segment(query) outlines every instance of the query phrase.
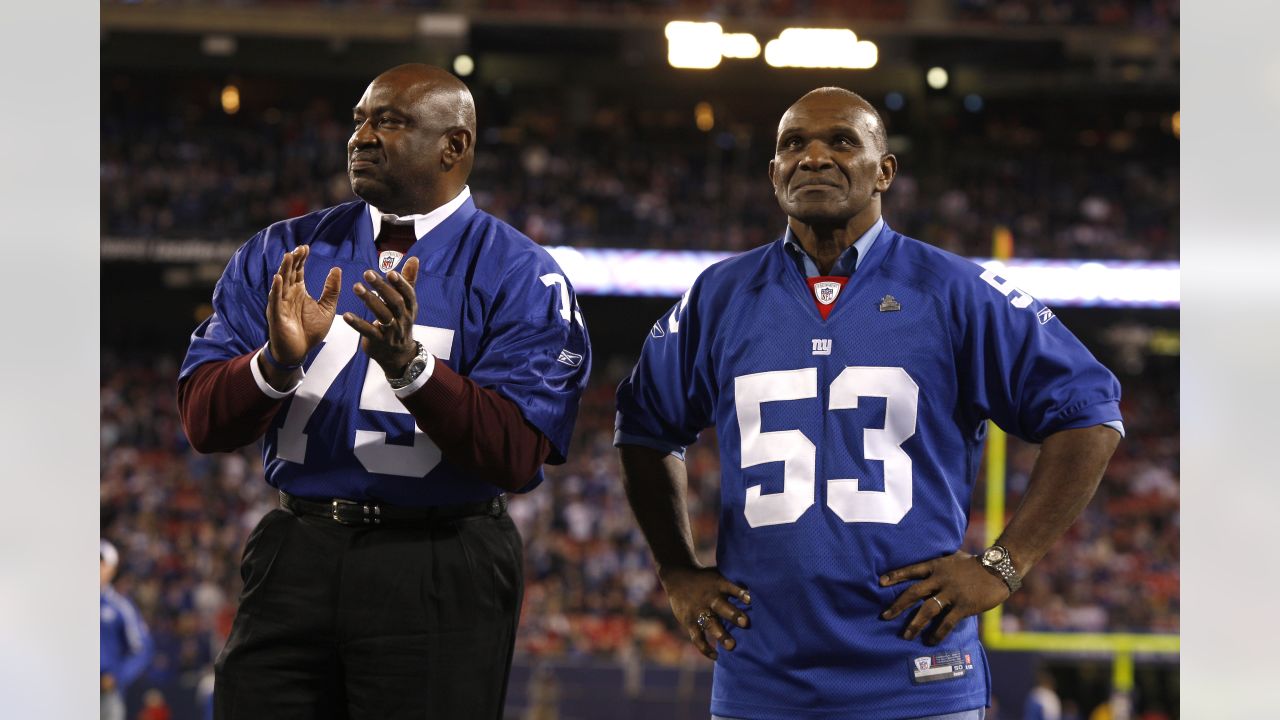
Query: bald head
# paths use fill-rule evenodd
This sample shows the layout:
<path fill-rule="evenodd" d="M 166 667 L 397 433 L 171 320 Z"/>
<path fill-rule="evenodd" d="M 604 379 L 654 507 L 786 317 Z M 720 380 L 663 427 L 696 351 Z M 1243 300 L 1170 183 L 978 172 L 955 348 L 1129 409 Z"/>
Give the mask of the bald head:
<path fill-rule="evenodd" d="M 418 63 L 410 63 L 393 67 L 375 78 L 374 83 L 384 82 L 409 89 L 418 94 L 418 102 L 424 104 L 427 115 L 439 121 L 444 129 L 450 127 L 466 128 L 474 135 L 476 128 L 476 117 L 473 97 L 465 84 L 451 73 L 439 67 Z"/>
<path fill-rule="evenodd" d="M 842 88 L 829 86 L 815 89 L 807 93 L 796 101 L 784 114 L 780 122 L 778 130 L 779 136 L 787 126 L 789 118 L 798 110 L 816 106 L 839 111 L 843 108 L 852 115 L 857 117 L 869 136 L 876 144 L 878 150 L 882 153 L 887 153 L 887 136 L 883 120 L 876 108 L 860 95 Z"/>
<path fill-rule="evenodd" d="M 401 215 L 428 212 L 454 199 L 465 185 L 473 164 L 476 123 L 474 101 L 465 84 L 444 69 L 422 64 L 407 64 L 388 69 L 373 80 L 353 110 L 355 129 L 348 143 L 348 169 L 354 193 L 383 212 Z"/>

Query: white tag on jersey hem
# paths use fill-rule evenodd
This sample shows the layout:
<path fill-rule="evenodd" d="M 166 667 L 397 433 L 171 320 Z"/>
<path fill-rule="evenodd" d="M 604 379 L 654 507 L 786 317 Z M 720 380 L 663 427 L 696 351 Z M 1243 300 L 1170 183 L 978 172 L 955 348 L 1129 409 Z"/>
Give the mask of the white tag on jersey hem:
<path fill-rule="evenodd" d="M 912 672 L 913 682 L 920 684 L 964 677 L 967 671 L 974 667 L 971 661 L 971 654 L 957 650 L 940 652 L 933 655 L 916 657 L 912 661 Z"/>

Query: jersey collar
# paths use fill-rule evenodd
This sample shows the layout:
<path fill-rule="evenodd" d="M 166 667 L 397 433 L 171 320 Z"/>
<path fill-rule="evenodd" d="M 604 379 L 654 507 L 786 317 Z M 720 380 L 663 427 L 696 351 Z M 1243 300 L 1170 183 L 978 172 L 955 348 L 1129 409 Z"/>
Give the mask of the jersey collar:
<path fill-rule="evenodd" d="M 420 239 L 456 212 L 471 196 L 469 186 L 464 186 L 460 193 L 451 201 L 427 213 L 398 216 L 388 213 L 383 213 L 372 205 L 368 205 L 368 219 L 374 241 L 380 232 L 381 224 L 383 219 L 396 224 L 406 224 L 413 223 L 416 238 Z"/>
<path fill-rule="evenodd" d="M 878 237 L 885 224 L 882 215 L 873 225 L 856 240 L 850 248 L 845 250 L 837 259 L 829 275 L 840 276 L 850 276 L 859 267 Z M 788 225 L 783 240 L 784 249 L 788 255 L 794 259 L 805 278 L 822 276 L 815 262 L 803 249 Z"/>

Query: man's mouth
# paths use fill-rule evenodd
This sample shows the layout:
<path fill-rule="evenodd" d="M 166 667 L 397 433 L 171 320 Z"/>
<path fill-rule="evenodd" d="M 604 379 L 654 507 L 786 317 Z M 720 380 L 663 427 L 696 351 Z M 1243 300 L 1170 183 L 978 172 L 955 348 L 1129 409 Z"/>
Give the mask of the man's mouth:
<path fill-rule="evenodd" d="M 807 179 L 794 185 L 795 190 L 815 188 L 838 188 L 839 186 L 835 181 L 818 178 Z"/>

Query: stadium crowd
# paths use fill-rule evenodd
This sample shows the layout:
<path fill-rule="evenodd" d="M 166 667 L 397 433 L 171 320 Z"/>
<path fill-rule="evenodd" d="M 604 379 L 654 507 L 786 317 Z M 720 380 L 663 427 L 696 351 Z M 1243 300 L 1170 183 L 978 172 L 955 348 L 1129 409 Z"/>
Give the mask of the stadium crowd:
<path fill-rule="evenodd" d="M 173 358 L 142 361 L 104 358 L 101 403 L 101 498 L 103 535 L 118 545 L 123 564 L 115 586 L 135 601 L 156 638 L 156 656 L 145 682 L 160 684 L 186 674 L 193 679 L 207 669 L 226 639 L 240 586 L 237 561 L 248 533 L 263 514 L 277 505 L 277 494 L 263 481 L 259 450 L 253 446 L 230 454 L 199 455 L 188 448 L 177 419 L 172 383 L 177 371 Z M 624 358 L 601 363 L 583 400 L 569 464 L 548 469 L 544 487 L 511 500 L 510 511 L 524 538 L 527 585 L 517 651 L 530 656 L 632 658 L 667 664 L 696 659 L 696 652 L 673 623 L 643 540 L 624 498 L 612 445 L 615 383 L 630 367 Z M 1128 437 L 1113 460 L 1097 497 L 1083 516 L 1029 577 L 1026 588 L 1008 601 L 1004 618 L 1010 630 L 1177 632 L 1178 628 L 1178 413 L 1176 373 L 1151 371 L 1122 377 Z M 714 434 L 709 432 L 689 450 L 690 504 L 699 557 L 714 563 L 719 491 L 718 462 Z M 1035 447 L 1011 441 L 1009 456 L 1009 507 L 1016 503 L 1035 455 Z M 972 552 L 984 547 L 980 487 L 967 544 Z"/>
<path fill-rule="evenodd" d="M 580 13 L 601 13 L 667 17 L 678 16 L 715 19 L 756 18 L 762 17 L 794 19 L 845 17 L 877 21 L 901 21 L 910 16 L 917 6 L 912 0 L 326 0 L 329 7 L 349 7 L 380 10 L 498 12 L 513 14 Z M 1179 27 L 1179 0 L 954 0 L 940 7 L 952 22 L 1010 26 L 1040 25 L 1057 26 L 1087 26 L 1149 30 L 1163 30 Z M 221 5 L 283 7 L 300 5 L 299 0 L 215 0 Z M 185 4 L 191 0 L 141 0 L 152 4 Z M 110 0 L 120 4 L 138 4 L 140 0 Z M 938 4 L 930 4 L 929 12 L 938 12 Z"/>
<path fill-rule="evenodd" d="M 1015 257 L 1174 260 L 1178 244 L 1178 155 L 1167 112 L 1070 103 L 965 111 L 895 134 L 890 142 L 900 158 L 900 174 L 886 198 L 886 217 L 898 230 L 967 256 L 990 256 L 998 227 L 1011 230 Z M 640 109 L 628 101 L 603 101 L 585 109 L 566 97 L 513 100 L 491 90 L 478 104 L 492 114 L 484 118 L 471 186 L 479 205 L 545 245 L 725 250 L 742 251 L 773 239 L 782 230 L 764 171 L 773 151 L 773 127 L 733 119 L 729 108 L 708 133 L 696 129 L 693 108 Z M 193 237 L 241 240 L 274 221 L 351 199 L 342 149 L 349 132 L 337 103 L 315 98 L 293 109 L 265 108 L 229 117 L 216 107 L 141 87 L 121 75 L 111 80 L 102 115 L 101 206 L 103 235 L 122 237 Z M 912 107 L 886 117 L 891 129 L 911 123 Z"/>

